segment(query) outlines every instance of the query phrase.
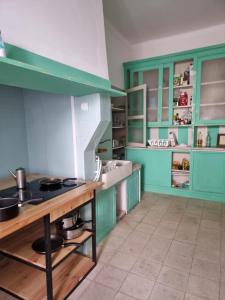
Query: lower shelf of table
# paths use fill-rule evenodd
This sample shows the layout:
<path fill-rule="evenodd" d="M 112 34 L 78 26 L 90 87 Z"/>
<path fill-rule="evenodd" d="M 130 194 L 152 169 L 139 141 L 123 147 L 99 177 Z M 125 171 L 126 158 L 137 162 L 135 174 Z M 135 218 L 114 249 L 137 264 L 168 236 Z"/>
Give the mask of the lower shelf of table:
<path fill-rule="evenodd" d="M 46 276 L 44 272 L 31 267 L 22 263 L 9 258 L 5 258 L 0 261 L 0 287 L 7 291 L 24 299 L 34 299 L 38 300 L 47 299 L 46 294 Z M 89 258 L 85 256 L 76 253 L 71 255 L 58 266 L 53 272 L 53 290 L 54 300 L 64 299 L 79 283 L 88 272 L 94 267 L 95 263 Z"/>

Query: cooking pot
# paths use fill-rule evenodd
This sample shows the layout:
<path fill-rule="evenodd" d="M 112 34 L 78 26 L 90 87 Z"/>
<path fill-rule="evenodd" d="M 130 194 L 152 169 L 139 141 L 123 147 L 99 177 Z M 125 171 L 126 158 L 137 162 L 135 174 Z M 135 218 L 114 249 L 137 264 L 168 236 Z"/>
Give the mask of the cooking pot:
<path fill-rule="evenodd" d="M 65 228 L 64 229 L 64 225 L 62 223 L 58 222 L 56 224 L 57 231 L 59 235 L 63 236 L 63 238 L 67 240 L 74 239 L 78 237 L 82 234 L 84 225 L 86 222 L 84 221 L 80 218 L 78 218 L 76 222 L 73 226 Z"/>
<path fill-rule="evenodd" d="M 0 222 L 8 220 L 17 216 L 19 212 L 18 201 L 18 199 L 16 198 L 1 198 L 0 196 Z"/>
<path fill-rule="evenodd" d="M 76 180 L 78 179 L 76 178 L 66 178 L 62 180 L 63 179 L 58 178 L 54 178 L 54 177 L 49 178 L 45 177 L 47 178 L 42 178 L 39 182 L 41 187 L 44 188 L 54 188 L 62 185 L 68 187 L 72 187 L 77 185 Z"/>

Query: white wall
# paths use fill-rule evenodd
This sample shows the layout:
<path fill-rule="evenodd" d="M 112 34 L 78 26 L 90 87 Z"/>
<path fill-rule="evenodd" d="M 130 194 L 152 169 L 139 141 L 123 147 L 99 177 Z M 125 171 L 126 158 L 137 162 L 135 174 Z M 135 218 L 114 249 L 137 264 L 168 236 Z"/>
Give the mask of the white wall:
<path fill-rule="evenodd" d="M 11 1 L 7 0 L 0 0 L 0 27 L 5 41 L 20 47 L 55 60 L 103 77 L 108 79 L 108 72 L 106 52 L 102 0 L 68 0 L 64 1 L 60 0 L 15 0 Z"/>
<path fill-rule="evenodd" d="M 173 53 L 207 46 L 225 43 L 225 22 L 224 24 L 203 29 L 182 34 L 172 36 L 156 40 L 152 40 L 132 45 L 132 52 L 131 57 L 129 56 L 127 57 L 127 61 L 130 60 L 140 59 L 150 57 Z"/>
<path fill-rule="evenodd" d="M 122 37 L 120 33 L 114 29 L 114 28 L 105 18 L 105 29 L 106 37 L 107 55 L 109 71 L 109 77 L 113 85 L 118 86 L 116 87 L 124 88 L 124 83 L 123 68 L 122 63 L 127 60 L 129 59 L 129 55 L 131 54 L 131 47 L 128 41 Z"/>

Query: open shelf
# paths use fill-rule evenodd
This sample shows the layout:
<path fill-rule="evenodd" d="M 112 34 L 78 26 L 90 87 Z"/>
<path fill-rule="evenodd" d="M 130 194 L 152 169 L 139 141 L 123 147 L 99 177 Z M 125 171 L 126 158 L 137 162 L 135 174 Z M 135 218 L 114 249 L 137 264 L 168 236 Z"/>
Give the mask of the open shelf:
<path fill-rule="evenodd" d="M 188 170 L 180 170 L 172 169 L 172 174 L 175 175 L 189 175 L 190 171 Z"/>
<path fill-rule="evenodd" d="M 202 81 L 201 86 L 204 86 L 218 84 L 225 84 L 225 80 L 217 80 L 219 81 L 215 81 L 203 82 Z"/>
<path fill-rule="evenodd" d="M 175 86 L 172 88 L 177 89 L 187 89 L 192 88 L 192 85 L 178 85 L 180 86 Z"/>
<path fill-rule="evenodd" d="M 125 126 L 112 126 L 112 129 L 120 129 L 127 128 Z"/>
<path fill-rule="evenodd" d="M 200 105 L 201 107 L 214 106 L 212 107 L 219 106 L 224 106 L 225 104 L 225 102 L 220 102 L 216 103 L 201 103 Z"/>
<path fill-rule="evenodd" d="M 125 109 L 123 108 L 116 107 L 112 107 L 112 112 L 125 112 Z"/>
<path fill-rule="evenodd" d="M 37 239 L 44 235 L 43 230 L 43 226 L 42 222 L 38 221 L 10 235 L 5 238 L 1 239 L 0 247 L 0 251 L 5 254 L 16 258 L 26 262 L 40 268 L 44 270 L 46 266 L 45 261 L 45 255 L 39 254 L 35 252 L 32 248 L 32 243 Z M 69 246 L 67 247 L 63 247 L 59 250 L 52 254 L 52 265 L 53 269 L 56 266 L 66 257 L 73 251 L 79 247 L 77 246 Z M 72 242 L 83 243 L 93 235 L 90 231 L 84 231 L 80 236 L 75 239 L 70 240 L 67 242 Z"/>
<path fill-rule="evenodd" d="M 125 148 L 124 144 L 123 146 L 113 147 L 112 150 L 116 150 Z"/>
<path fill-rule="evenodd" d="M 46 278 L 45 273 L 41 271 L 9 258 L 5 258 L 0 261 L 0 286 L 7 291 L 24 299 L 47 299 L 46 290 Z M 78 254 L 73 254 L 62 262 L 53 272 L 53 299 L 64 299 L 79 283 L 86 275 L 96 264 L 89 258 L 85 256 Z"/>
<path fill-rule="evenodd" d="M 192 108 L 192 105 L 187 105 L 183 106 L 173 106 L 173 109 L 181 109 Z"/>

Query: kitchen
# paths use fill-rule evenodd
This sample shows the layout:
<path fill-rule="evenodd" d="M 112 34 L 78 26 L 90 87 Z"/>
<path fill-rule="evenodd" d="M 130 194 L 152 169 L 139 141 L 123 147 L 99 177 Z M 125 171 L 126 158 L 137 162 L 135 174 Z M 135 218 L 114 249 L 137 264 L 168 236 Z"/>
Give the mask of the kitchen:
<path fill-rule="evenodd" d="M 152 24 L 147 22 L 145 11 L 152 11 L 144 1 L 140 7 L 115 5 L 109 1 L 94 1 L 76 1 L 66 8 L 58 1 L 53 3 L 33 2 L 28 9 L 25 0 L 12 3 L 0 0 L 0 23 L 7 57 L 0 58 L 0 126 L 1 192 L 16 184 L 15 179 L 8 173 L 8 169 L 19 174 L 19 166 L 26 169 L 28 186 L 31 180 L 41 183 L 39 178 L 50 176 L 58 179 L 58 183 L 50 182 L 58 188 L 72 190 L 37 205 L 26 204 L 19 208 L 19 216 L 0 223 L 1 241 L 1 254 L 12 264 L 5 263 L 4 273 L 10 276 L 22 263 L 26 274 L 38 274 L 42 268 L 43 294 L 47 283 L 48 300 L 57 297 L 52 295 L 51 278 L 53 273 L 53 290 L 60 300 L 67 296 L 72 299 L 169 299 L 170 295 L 179 299 L 224 299 L 224 170 L 223 136 L 224 132 L 223 90 L 224 38 L 223 1 L 218 1 L 218 8 L 208 2 L 196 7 L 196 15 L 208 7 L 214 13 L 201 15 L 201 22 L 192 23 L 182 20 L 181 25 L 157 35 Z M 49 242 L 49 225 L 71 211 L 76 211 L 75 220 L 81 219 L 85 226 L 85 236 L 76 244 L 61 248 L 55 252 L 52 267 L 49 243 L 44 255 L 32 252 L 31 246 L 18 245 L 18 249 L 14 232 L 19 231 L 25 237 L 26 225 L 45 228 L 43 233 Z M 30 296 L 26 296 L 15 277 L 16 284 L 8 283 L 6 275 L 1 284 L 1 290 L 26 299 L 43 299 L 34 280 L 34 289 L 30 292 L 25 280 L 23 286 Z M 75 282 L 66 281 L 62 274 L 56 281 L 54 269 L 62 271 L 64 264 L 71 263 L 74 250 L 77 257 L 88 254 L 92 257 L 88 262 L 80 260 L 82 268 L 70 274 Z M 129 21 L 136 18 L 134 12 L 139 10 L 143 18 L 143 22 L 137 35 L 129 31 Z M 192 93 L 186 76 L 192 62 L 195 74 Z M 172 264 L 175 246 L 180 249 L 177 260 L 185 261 L 187 268 L 181 269 L 177 261 Z M 110 84 L 128 90 L 128 105 L 115 101 L 116 97 L 123 99 L 126 94 L 123 90 L 113 88 Z M 103 186 L 97 181 L 102 162 L 96 158 L 96 153 L 103 161 Z M 128 111 L 127 123 L 120 119 L 118 109 Z M 203 253 L 203 244 L 212 250 L 213 259 L 204 259 L 209 253 Z M 158 148 L 157 143 L 175 142 L 176 147 Z M 180 287 L 173 281 L 174 275 L 184 279 Z M 181 99 L 179 94 L 173 98 L 173 90 L 186 90 Z M 199 100 L 201 94 L 210 95 L 203 104 Z M 221 86 L 216 92 L 209 89 L 215 83 Z M 185 246 L 196 252 L 185 255 Z M 126 145 L 123 130 L 127 124 L 127 138 Z M 206 68 L 201 82 L 200 69 Z M 32 235 L 27 237 L 30 244 L 35 240 Z M 95 265 L 97 257 L 99 261 L 93 271 L 84 279 Z M 61 178 L 70 178 L 69 183 L 63 183 Z M 174 14 L 177 18 L 180 12 L 173 7 Z M 6 196 L 15 198 L 16 190 Z M 41 227 L 38 222 L 42 217 L 45 221 Z M 132 283 L 138 282 L 139 288 L 135 289 Z M 30 257 L 24 256 L 24 248 L 29 253 Z M 73 189 L 73 184 L 81 184 L 77 189 Z M 145 263 L 138 254 L 143 252 Z M 83 281 L 72 294 L 73 288 Z M 61 253 L 63 257 L 57 259 L 57 253 Z M 95 254 L 95 237 L 98 245 Z M 62 283 L 66 288 L 59 292 Z M 7 242 L 7 236 L 12 239 L 12 243 Z M 161 30 L 165 31 L 167 27 L 161 25 Z M 123 27 L 123 16 L 127 25 Z M 198 252 L 202 254 L 202 261 L 198 256 Z M 161 0 L 158 6 L 165 6 Z M 3 299 L 9 296 L 3 292 Z M 134 163 L 126 164 L 126 159 Z M 157 89 L 159 98 L 154 95 Z M 111 96 L 114 105 L 111 109 Z M 115 14 L 119 21 L 115 23 Z M 206 243 L 197 243 L 198 239 Z M 64 22 L 57 22 L 63 17 Z"/>

